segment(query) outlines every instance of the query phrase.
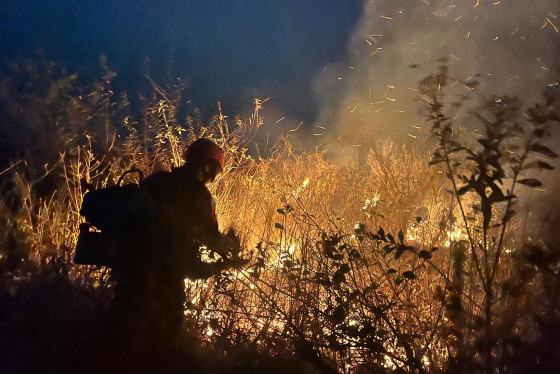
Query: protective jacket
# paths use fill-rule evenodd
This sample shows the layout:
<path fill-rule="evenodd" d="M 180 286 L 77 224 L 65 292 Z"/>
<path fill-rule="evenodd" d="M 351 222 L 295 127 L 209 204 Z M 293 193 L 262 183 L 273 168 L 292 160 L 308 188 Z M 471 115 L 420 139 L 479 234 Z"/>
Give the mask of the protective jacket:
<path fill-rule="evenodd" d="M 155 331 L 160 338 L 171 339 L 177 335 L 182 324 L 185 298 L 184 279 L 209 278 L 216 270 L 216 265 L 201 261 L 200 246 L 205 244 L 209 249 L 219 245 L 222 236 L 219 232 L 212 195 L 205 186 L 186 165 L 167 172 L 159 172 L 148 177 L 140 185 L 141 193 L 149 196 L 155 209 L 149 227 L 138 233 L 129 245 L 135 247 L 122 252 L 128 255 L 114 263 L 112 275 L 116 283 L 115 290 L 114 307 L 115 313 L 125 321 L 147 326 L 149 331 Z"/>
<path fill-rule="evenodd" d="M 192 279 L 201 278 L 207 278 L 212 275 L 212 267 L 200 260 L 200 246 L 204 245 L 210 248 L 216 248 L 222 237 L 219 231 L 214 202 L 210 192 L 206 187 L 186 166 L 175 168 L 172 172 L 159 172 L 149 177 L 141 183 L 141 189 L 151 196 L 158 207 L 153 225 L 155 243 L 161 249 L 152 253 L 156 262 L 165 262 L 163 271 L 178 271 L 183 278 L 187 277 Z M 173 269 L 173 267 L 181 267 L 182 269 Z"/>

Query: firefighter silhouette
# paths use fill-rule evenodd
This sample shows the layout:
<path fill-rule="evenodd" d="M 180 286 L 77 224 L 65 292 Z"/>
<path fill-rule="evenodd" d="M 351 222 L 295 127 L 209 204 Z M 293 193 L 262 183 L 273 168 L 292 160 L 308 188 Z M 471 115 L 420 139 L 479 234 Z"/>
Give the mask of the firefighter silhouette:
<path fill-rule="evenodd" d="M 92 191 L 84 197 L 81 213 L 88 222 L 82 225 L 77 247 L 75 262 L 108 266 L 112 268 L 112 277 L 115 282 L 115 295 L 112 309 L 116 319 L 124 325 L 151 331 L 167 340 L 174 340 L 180 332 L 184 314 L 184 278 L 205 279 L 225 269 L 244 265 L 246 261 L 239 258 L 239 242 L 232 229 L 225 235 L 219 232 L 213 198 L 207 187 L 222 172 L 224 165 L 224 154 L 221 148 L 209 139 L 201 138 L 190 145 L 183 154 L 185 164 L 168 172 L 158 172 L 146 178 L 138 185 L 117 186 L 104 190 Z M 201 260 L 201 245 L 220 254 L 220 261 L 208 263 Z M 101 231 L 91 231 L 92 225 Z"/>

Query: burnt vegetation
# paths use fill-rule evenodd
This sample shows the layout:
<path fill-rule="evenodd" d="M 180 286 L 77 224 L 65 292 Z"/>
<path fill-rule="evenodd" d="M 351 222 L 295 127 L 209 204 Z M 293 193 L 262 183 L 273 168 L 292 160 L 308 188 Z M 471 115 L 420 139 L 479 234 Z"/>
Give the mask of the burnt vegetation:
<path fill-rule="evenodd" d="M 88 86 L 79 86 L 77 78 L 51 63 L 22 63 L 0 82 L 0 110 L 3 157 L 0 204 L 0 354 L 0 372 L 162 372 L 457 373 L 501 373 L 554 372 L 560 356 L 560 249 L 546 221 L 527 229 L 525 209 L 519 209 L 521 195 L 536 196 L 546 185 L 543 179 L 553 172 L 558 153 L 549 147 L 552 126 L 558 125 L 558 91 L 554 87 L 545 92 L 542 102 L 528 106 L 513 97 L 492 98 L 471 113 L 478 126 L 476 135 L 458 126 L 447 113 L 444 91 L 453 83 L 445 66 L 419 83 L 425 121 L 437 143 L 430 153 L 391 145 L 371 147 L 364 165 L 338 165 L 326 160 L 321 150 L 305 152 L 283 137 L 256 156 L 247 152 L 261 124 L 262 101 L 256 99 L 254 114 L 246 120 L 218 114 L 205 124 L 197 111 L 180 120 L 183 85 L 160 86 L 152 81 L 152 93 L 141 97 L 140 110 L 132 111 L 127 95 L 114 93 L 110 84 L 114 74 L 102 58 L 103 78 Z M 138 168 L 146 175 L 180 165 L 183 146 L 202 136 L 210 137 L 226 150 L 225 174 L 212 186 L 222 230 L 233 226 L 242 237 L 243 257 L 251 260 L 246 268 L 223 272 L 208 280 L 186 281 L 185 329 L 182 345 L 171 350 L 151 345 L 141 335 L 115 336 L 106 315 L 113 292 L 109 268 L 72 264 L 81 218 L 79 212 L 85 191 L 82 179 L 95 188 L 115 185 L 125 171 Z M 134 184 L 137 173 L 128 174 L 126 182 Z M 217 261 L 209 251 L 206 261 Z M 474 82 L 461 82 L 474 89 Z"/>

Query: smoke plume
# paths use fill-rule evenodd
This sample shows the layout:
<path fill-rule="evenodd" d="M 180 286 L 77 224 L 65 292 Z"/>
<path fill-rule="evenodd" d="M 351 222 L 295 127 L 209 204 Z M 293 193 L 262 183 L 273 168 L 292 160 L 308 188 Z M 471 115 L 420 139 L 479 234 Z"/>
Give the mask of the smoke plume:
<path fill-rule="evenodd" d="M 364 2 L 362 16 L 348 47 L 349 57 L 344 64 L 326 67 L 316 79 L 315 89 L 322 99 L 323 110 L 318 123 L 328 128 L 345 145 L 379 141 L 385 139 L 397 142 L 420 142 L 427 138 L 428 129 L 419 114 L 419 103 L 415 101 L 417 84 L 420 79 L 437 70 L 438 59 L 446 58 L 451 75 L 460 81 L 478 79 L 481 84 L 472 92 L 459 84 L 449 90 L 455 97 L 446 96 L 450 102 L 460 95 L 480 99 L 503 95 L 517 95 L 528 105 L 545 89 L 558 85 L 560 54 L 560 3 L 547 0 L 406 0 L 372 0 Z M 464 106 L 462 113 L 456 113 L 459 121 L 466 111 Z"/>

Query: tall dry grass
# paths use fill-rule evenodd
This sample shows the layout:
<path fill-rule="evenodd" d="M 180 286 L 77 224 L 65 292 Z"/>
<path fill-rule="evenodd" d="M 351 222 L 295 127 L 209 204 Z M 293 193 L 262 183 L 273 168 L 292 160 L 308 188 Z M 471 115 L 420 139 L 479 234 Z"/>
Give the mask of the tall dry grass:
<path fill-rule="evenodd" d="M 115 96 L 108 81 L 95 83 L 87 94 L 88 104 L 72 96 L 75 80 L 66 78 L 52 82 L 48 97 L 66 122 L 61 130 L 68 140 L 44 171 L 37 167 L 39 160 L 31 158 L 12 166 L 3 176 L 1 269 L 3 294 L 14 296 L 39 273 L 55 274 L 91 291 L 110 289 L 109 269 L 73 265 L 72 260 L 80 222 L 79 211 L 84 193 L 82 179 L 98 188 L 114 185 L 123 172 L 136 167 L 146 174 L 180 165 L 182 149 L 199 136 L 211 137 L 226 151 L 225 174 L 212 187 L 221 228 L 234 227 L 243 242 L 243 256 L 252 260 L 246 268 L 229 271 L 205 281 L 185 281 L 186 302 L 185 315 L 187 329 L 211 347 L 228 352 L 244 347 L 275 355 L 293 351 L 320 372 L 438 372 L 466 367 L 471 372 L 487 370 L 489 361 L 493 370 L 522 370 L 532 362 L 526 355 L 519 355 L 515 365 L 503 362 L 521 347 L 531 353 L 545 336 L 541 327 L 535 327 L 531 303 L 549 308 L 546 322 L 553 324 L 558 305 L 551 296 L 557 288 L 558 270 L 553 248 L 533 243 L 533 257 L 540 253 L 549 263 L 536 263 L 514 234 L 520 216 L 503 223 L 503 205 L 492 205 L 492 220 L 501 221 L 504 232 L 491 289 L 494 293 L 489 307 L 485 273 L 478 274 L 473 256 L 481 253 L 476 243 L 496 239 L 486 233 L 479 210 L 471 209 L 462 217 L 460 209 L 478 205 L 477 196 L 458 194 L 449 176 L 470 168 L 458 158 L 451 173 L 440 166 L 429 166 L 430 152 L 387 144 L 370 148 L 365 165 L 339 164 L 327 160 L 321 151 L 295 151 L 289 139 L 278 139 L 270 158 L 250 157 L 248 147 L 262 123 L 262 101 L 256 100 L 252 118 L 230 122 L 220 111 L 207 125 L 190 118 L 186 130 L 178 117 L 183 87 L 153 85 L 152 95 L 144 98 L 140 123 L 127 114 L 128 98 Z M 531 331 L 531 339 L 518 338 L 519 331 Z M 64 95 L 64 100 L 52 100 L 54 90 Z M 36 188 L 48 179 L 53 189 Z M 84 117 L 75 113 L 89 113 L 88 126 L 84 126 Z M 37 135 L 48 137 L 49 133 L 39 129 Z M 484 321 L 490 307 L 493 319 Z M 483 346 L 491 340 L 497 348 Z"/>

